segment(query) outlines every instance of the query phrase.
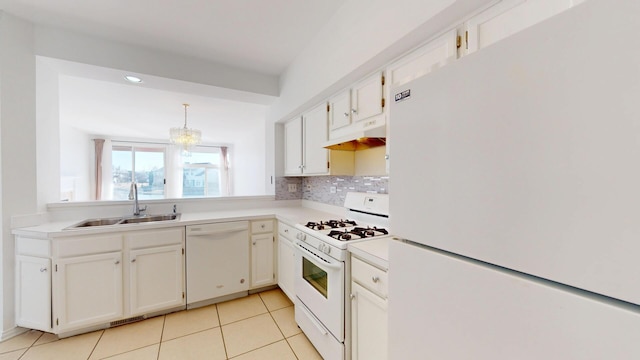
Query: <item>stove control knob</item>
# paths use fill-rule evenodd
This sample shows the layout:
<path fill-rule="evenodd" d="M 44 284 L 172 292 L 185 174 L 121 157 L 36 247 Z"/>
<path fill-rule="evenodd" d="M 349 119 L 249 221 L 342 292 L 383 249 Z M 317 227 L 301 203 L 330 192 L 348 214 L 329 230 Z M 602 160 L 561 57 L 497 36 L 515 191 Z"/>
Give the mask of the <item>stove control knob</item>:
<path fill-rule="evenodd" d="M 329 254 L 331 250 L 331 247 L 329 245 L 325 245 L 324 253 Z"/>

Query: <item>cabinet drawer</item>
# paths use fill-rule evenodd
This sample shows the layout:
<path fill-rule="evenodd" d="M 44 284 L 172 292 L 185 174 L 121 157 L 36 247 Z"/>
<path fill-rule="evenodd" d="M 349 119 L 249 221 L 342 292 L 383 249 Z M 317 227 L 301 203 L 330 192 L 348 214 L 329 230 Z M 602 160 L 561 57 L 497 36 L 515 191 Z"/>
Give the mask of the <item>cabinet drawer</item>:
<path fill-rule="evenodd" d="M 279 234 L 291 241 L 295 238 L 295 234 L 294 229 L 293 227 L 287 224 L 280 222 L 278 224 L 278 230 Z"/>
<path fill-rule="evenodd" d="M 128 233 L 124 236 L 128 242 L 129 249 L 138 249 L 162 246 L 177 245 L 182 245 L 184 237 L 185 227 L 179 227 L 166 229 L 144 231 Z"/>
<path fill-rule="evenodd" d="M 122 234 L 109 234 L 111 235 L 79 237 L 75 238 L 61 239 L 57 241 L 57 256 L 62 258 L 69 257 L 74 257 L 84 255 L 96 254 L 121 251 L 123 248 L 123 238 Z"/>
<path fill-rule="evenodd" d="M 251 233 L 255 234 L 256 233 L 260 233 L 273 232 L 273 220 L 265 220 L 263 221 L 252 221 L 251 224 Z"/>
<path fill-rule="evenodd" d="M 352 266 L 351 270 L 352 280 L 384 298 L 387 298 L 388 288 L 388 273 L 355 257 L 352 257 Z"/>
<path fill-rule="evenodd" d="M 28 238 L 18 236 L 16 239 L 16 255 L 25 255 L 39 257 L 51 257 L 50 245 L 50 241 L 48 240 Z"/>

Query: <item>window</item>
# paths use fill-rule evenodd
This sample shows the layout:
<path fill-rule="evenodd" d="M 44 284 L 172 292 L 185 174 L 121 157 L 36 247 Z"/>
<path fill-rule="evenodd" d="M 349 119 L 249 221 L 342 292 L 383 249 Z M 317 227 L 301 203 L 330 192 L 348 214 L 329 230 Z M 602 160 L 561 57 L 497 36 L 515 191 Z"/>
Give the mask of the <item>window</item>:
<path fill-rule="evenodd" d="M 128 200 L 131 184 L 134 180 L 138 185 L 138 195 L 141 200 L 150 199 L 230 196 L 229 183 L 228 148 L 219 146 L 198 146 L 187 155 L 181 153 L 179 149 L 167 144 L 153 144 L 118 142 L 114 141 L 111 150 L 112 165 L 111 170 L 112 185 L 111 200 Z"/>
<path fill-rule="evenodd" d="M 226 154 L 226 147 L 198 147 L 187 156 L 183 156 L 182 161 L 183 176 L 182 197 L 211 197 L 229 195 L 227 188 L 228 179 L 227 175 L 225 158 Z"/>
<path fill-rule="evenodd" d="M 139 199 L 161 199 L 165 197 L 165 147 L 160 147 L 125 145 L 114 145 L 112 148 L 112 168 L 113 188 L 112 199 L 117 200 L 128 200 L 131 183 L 134 181 L 138 184 L 138 193 Z"/>

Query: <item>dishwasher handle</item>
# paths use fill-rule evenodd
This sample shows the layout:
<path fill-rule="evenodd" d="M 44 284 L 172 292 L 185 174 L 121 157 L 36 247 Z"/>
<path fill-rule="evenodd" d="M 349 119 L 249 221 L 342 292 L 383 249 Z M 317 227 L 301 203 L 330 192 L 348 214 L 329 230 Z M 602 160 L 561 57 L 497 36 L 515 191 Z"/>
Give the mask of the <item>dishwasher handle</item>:
<path fill-rule="evenodd" d="M 187 237 L 200 236 L 207 236 L 214 235 L 235 233 L 243 231 L 248 231 L 248 224 L 243 222 L 238 224 L 222 224 L 199 226 L 191 226 L 187 228 Z"/>

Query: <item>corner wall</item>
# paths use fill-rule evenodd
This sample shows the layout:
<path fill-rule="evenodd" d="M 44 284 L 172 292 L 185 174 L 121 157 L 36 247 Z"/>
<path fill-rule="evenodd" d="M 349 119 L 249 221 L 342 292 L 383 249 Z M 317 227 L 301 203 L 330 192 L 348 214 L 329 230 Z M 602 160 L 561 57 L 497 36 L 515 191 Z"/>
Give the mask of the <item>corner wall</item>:
<path fill-rule="evenodd" d="M 36 213 L 37 209 L 36 158 L 36 107 L 34 37 L 34 26 L 30 23 L 6 13 L 0 13 L 0 188 L 2 224 L 2 296 L 0 300 L 2 304 L 2 339 L 15 334 L 14 299 L 15 287 L 14 270 L 14 243 L 11 231 L 11 216 Z"/>

